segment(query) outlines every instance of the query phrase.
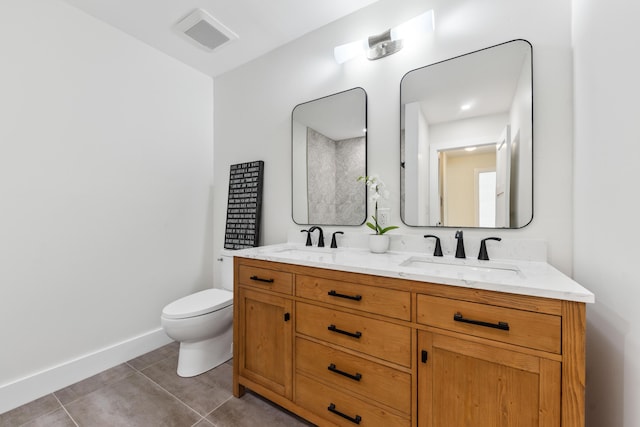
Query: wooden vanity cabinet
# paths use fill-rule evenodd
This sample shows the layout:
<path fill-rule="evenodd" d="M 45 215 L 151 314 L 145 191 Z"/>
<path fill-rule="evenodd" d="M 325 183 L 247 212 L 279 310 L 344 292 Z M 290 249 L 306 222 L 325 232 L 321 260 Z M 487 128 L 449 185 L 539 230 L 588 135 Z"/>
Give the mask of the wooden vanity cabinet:
<path fill-rule="evenodd" d="M 295 281 L 296 308 L 295 383 L 294 402 L 308 409 L 328 423 L 344 426 L 369 426 L 408 427 L 412 425 L 412 369 L 414 362 L 412 355 L 413 330 L 409 324 L 394 319 L 410 318 L 410 292 L 402 290 L 386 288 L 349 281 L 334 272 L 334 278 L 316 276 L 322 272 L 312 275 L 298 274 Z"/>
<path fill-rule="evenodd" d="M 580 303 L 352 273 L 235 257 L 234 363 L 234 395 L 239 397 L 247 387 L 319 426 L 341 426 L 500 427 L 505 426 L 584 427 L 584 365 L 585 305 Z"/>
<path fill-rule="evenodd" d="M 585 321 L 584 304 L 550 299 L 457 288 L 446 289 L 440 285 L 432 285 L 433 294 L 417 294 L 416 299 L 416 321 L 427 329 L 418 331 L 418 426 L 423 427 L 456 426 L 493 427 L 508 427 L 512 426 L 537 427 L 584 426 L 584 347 Z"/>
<path fill-rule="evenodd" d="M 234 320 L 234 373 L 234 394 L 242 394 L 237 378 L 242 377 L 247 385 L 261 387 L 287 399 L 292 399 L 292 361 L 293 325 L 292 319 L 293 303 L 291 298 L 292 275 L 276 270 L 241 265 L 236 271 L 235 303 Z"/>
<path fill-rule="evenodd" d="M 421 294 L 417 296 L 417 322 L 456 333 L 452 336 L 436 332 L 419 331 L 418 335 L 420 356 L 419 375 L 419 426 L 446 426 L 500 427 L 519 426 L 560 426 L 561 377 L 561 364 L 554 356 L 561 353 L 561 316 L 488 304 Z M 551 352 L 551 358 L 541 356 L 539 352 L 530 352 L 529 349 Z M 512 345 L 515 350 L 497 347 L 496 342 Z"/>
<path fill-rule="evenodd" d="M 436 333 L 419 331 L 419 347 L 425 361 L 419 368 L 419 425 L 431 427 L 442 426 L 506 427 L 515 426 L 560 426 L 560 400 L 561 366 L 560 362 L 512 351 Z"/>

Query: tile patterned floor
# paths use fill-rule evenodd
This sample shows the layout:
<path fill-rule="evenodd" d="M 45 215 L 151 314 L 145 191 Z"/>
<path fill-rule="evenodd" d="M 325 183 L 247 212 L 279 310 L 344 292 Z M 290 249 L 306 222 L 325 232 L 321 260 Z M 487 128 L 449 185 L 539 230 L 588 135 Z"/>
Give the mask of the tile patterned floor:
<path fill-rule="evenodd" d="M 162 426 L 187 427 L 251 427 L 255 426 L 276 427 L 307 427 L 312 425 L 249 392 L 239 399 L 232 396 L 232 366 L 230 361 L 204 374 L 190 378 L 181 378 L 176 373 L 178 349 L 178 343 L 172 343 L 15 409 L 0 415 L 0 427 L 120 427 L 158 427 Z"/>

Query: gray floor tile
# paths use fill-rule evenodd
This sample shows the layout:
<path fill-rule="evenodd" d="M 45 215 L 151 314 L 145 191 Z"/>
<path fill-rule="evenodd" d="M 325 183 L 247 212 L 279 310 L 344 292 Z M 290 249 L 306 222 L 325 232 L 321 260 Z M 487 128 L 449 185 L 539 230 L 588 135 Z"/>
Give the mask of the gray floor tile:
<path fill-rule="evenodd" d="M 179 342 L 173 342 L 129 361 L 127 363 L 135 369 L 140 370 L 144 369 L 156 363 L 169 357 L 177 357 L 179 350 Z"/>
<path fill-rule="evenodd" d="M 176 372 L 179 344 L 173 343 L 87 379 L 42 398 L 0 415 L 0 427 L 114 427 L 157 427 L 166 426 L 189 427 L 241 427 L 245 426 L 278 427 L 307 427 L 312 425 L 249 391 L 242 399 L 232 397 L 232 359 L 214 369 L 196 377 L 186 378 L 179 377 Z"/>
<path fill-rule="evenodd" d="M 256 426 L 267 427 L 307 427 L 313 425 L 295 416 L 251 393 L 247 393 L 241 398 L 231 398 L 206 418 L 217 427 L 252 427 Z"/>
<path fill-rule="evenodd" d="M 57 391 L 54 394 L 60 401 L 64 405 L 68 404 L 77 399 L 93 392 L 103 387 L 135 373 L 135 370 L 126 364 L 121 364 L 77 383 Z"/>
<path fill-rule="evenodd" d="M 163 360 L 143 370 L 142 374 L 150 378 L 197 412 L 204 416 L 222 404 L 232 396 L 232 367 L 225 363 L 209 371 L 195 377 L 185 378 L 178 376 L 176 372 L 178 359 L 174 357 Z"/>
<path fill-rule="evenodd" d="M 7 412 L 0 414 L 0 426 L 5 427 L 10 427 L 19 426 L 61 408 L 59 403 L 52 393 L 41 398 Z"/>
<path fill-rule="evenodd" d="M 134 427 L 159 427 L 163 426 L 190 427 L 202 418 L 141 374 L 134 374 L 110 385 L 102 388 L 65 406 L 72 417 L 80 426 L 101 427 L 125 426 Z"/>
<path fill-rule="evenodd" d="M 69 417 L 65 410 L 61 408 L 57 410 L 46 415 L 44 415 L 32 421 L 22 425 L 21 427 L 76 427 L 76 425 Z"/>

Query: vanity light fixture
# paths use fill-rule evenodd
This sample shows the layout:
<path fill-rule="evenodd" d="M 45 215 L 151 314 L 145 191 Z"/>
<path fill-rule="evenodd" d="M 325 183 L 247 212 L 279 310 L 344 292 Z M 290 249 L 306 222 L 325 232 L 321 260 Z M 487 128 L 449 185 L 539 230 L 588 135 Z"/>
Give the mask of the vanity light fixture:
<path fill-rule="evenodd" d="M 470 146 L 472 147 L 468 147 L 464 148 L 465 151 L 470 152 L 474 151 L 478 148 L 474 146 Z"/>
<path fill-rule="evenodd" d="M 341 45 L 334 48 L 334 56 L 337 63 L 341 64 L 360 55 L 364 52 L 369 60 L 376 60 L 393 54 L 401 50 L 404 45 L 404 40 L 414 38 L 433 31 L 435 26 L 434 21 L 434 11 L 430 10 L 415 17 L 404 23 L 383 32 L 379 34 L 370 36 L 366 39 L 352 42 Z"/>

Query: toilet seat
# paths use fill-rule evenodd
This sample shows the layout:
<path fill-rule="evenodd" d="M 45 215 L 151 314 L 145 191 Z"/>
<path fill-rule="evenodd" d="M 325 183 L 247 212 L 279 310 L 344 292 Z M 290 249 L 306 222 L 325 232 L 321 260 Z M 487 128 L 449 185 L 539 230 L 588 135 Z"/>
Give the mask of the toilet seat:
<path fill-rule="evenodd" d="M 227 290 L 219 289 L 208 289 L 183 297 L 165 306 L 162 312 L 162 316 L 167 319 L 184 319 L 199 316 L 213 312 L 232 305 L 233 301 L 233 293 Z"/>

